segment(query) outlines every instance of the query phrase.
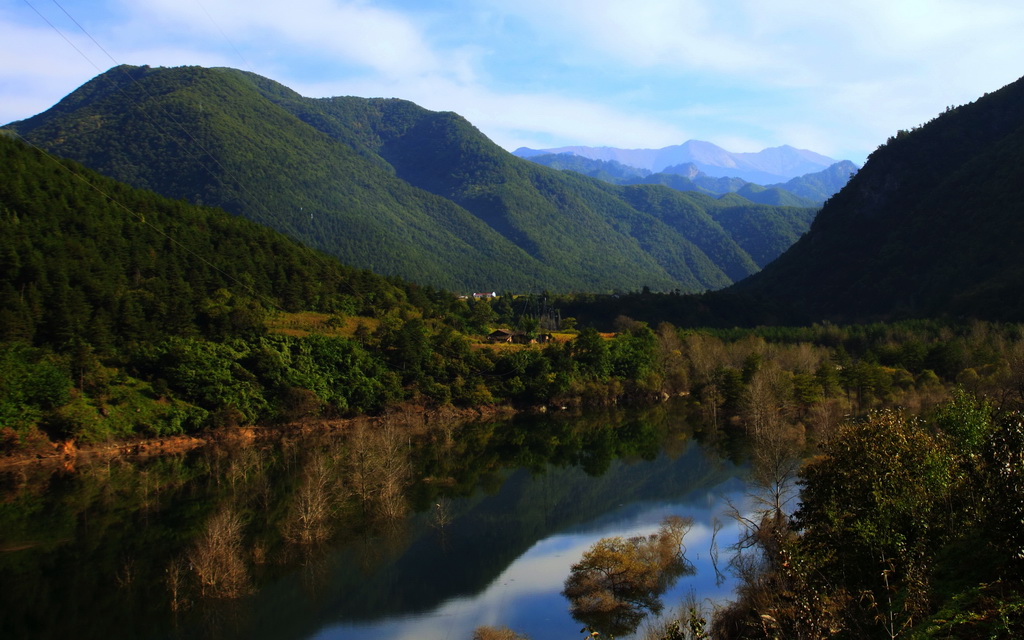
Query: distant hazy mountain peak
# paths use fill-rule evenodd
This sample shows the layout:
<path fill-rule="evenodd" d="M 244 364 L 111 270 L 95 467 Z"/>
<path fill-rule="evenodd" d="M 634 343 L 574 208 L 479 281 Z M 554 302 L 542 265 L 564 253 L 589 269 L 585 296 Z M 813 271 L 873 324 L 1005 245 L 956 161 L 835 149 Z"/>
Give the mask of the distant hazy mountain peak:
<path fill-rule="evenodd" d="M 699 168 L 693 162 L 689 162 L 667 167 L 661 172 L 665 173 L 683 176 L 691 179 L 703 175 Z"/>
<path fill-rule="evenodd" d="M 545 154 L 571 153 L 590 159 L 616 162 L 656 173 L 665 171 L 669 168 L 691 163 L 699 170 L 712 177 L 734 177 L 760 184 L 785 182 L 800 176 L 821 171 L 836 163 L 836 160 L 809 150 L 798 149 L 790 145 L 772 147 L 756 152 L 733 153 L 710 142 L 699 140 L 689 140 L 681 144 L 657 149 L 623 149 L 612 147 L 569 146 L 550 149 L 536 150 L 523 147 L 514 151 L 515 155 L 525 158 Z"/>

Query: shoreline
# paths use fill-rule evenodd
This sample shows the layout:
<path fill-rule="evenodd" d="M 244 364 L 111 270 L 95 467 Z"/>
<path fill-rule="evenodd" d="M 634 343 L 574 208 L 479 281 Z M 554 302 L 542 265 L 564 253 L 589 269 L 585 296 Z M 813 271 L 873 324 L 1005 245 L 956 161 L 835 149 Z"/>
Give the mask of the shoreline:
<path fill-rule="evenodd" d="M 210 445 L 222 445 L 245 446 L 258 443 L 286 440 L 292 438 L 344 432 L 358 425 L 366 426 L 393 423 L 412 428 L 484 420 L 508 418 L 521 412 L 510 406 L 502 405 L 461 408 L 452 407 L 428 408 L 421 406 L 403 405 L 381 415 L 330 419 L 310 419 L 276 425 L 253 425 L 238 427 L 224 427 L 200 433 L 80 444 L 73 439 L 43 443 L 40 449 L 12 451 L 0 456 L 0 473 L 47 468 L 72 472 L 79 463 L 87 464 L 122 458 L 140 458 L 179 454 Z"/>

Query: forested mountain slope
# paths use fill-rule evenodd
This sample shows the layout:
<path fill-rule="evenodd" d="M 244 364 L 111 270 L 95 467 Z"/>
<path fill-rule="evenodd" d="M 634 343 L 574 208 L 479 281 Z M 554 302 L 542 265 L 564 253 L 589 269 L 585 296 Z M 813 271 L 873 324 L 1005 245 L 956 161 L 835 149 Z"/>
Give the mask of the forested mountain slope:
<path fill-rule="evenodd" d="M 843 320 L 944 315 L 1024 320 L 1024 149 L 1024 78 L 964 106 L 952 109 L 914 131 L 901 131 L 876 150 L 848 185 L 825 205 L 805 236 L 763 272 L 733 287 L 736 292 L 762 296 L 792 320 L 838 319 Z"/>
<path fill-rule="evenodd" d="M 544 282 L 557 276 L 453 203 L 421 191 L 396 178 L 383 161 L 368 157 L 316 130 L 260 95 L 254 84 L 242 75 L 188 67 L 158 72 L 146 68 L 119 67 L 87 83 L 51 110 L 14 126 L 26 139 L 58 155 L 68 157 L 128 184 L 197 203 L 216 205 L 276 229 L 353 264 L 385 274 L 416 274 L 420 281 L 455 287 L 476 279 L 507 287 L 513 282 L 499 278 L 503 271 Z M 456 265 L 440 264 L 438 256 L 462 256 Z"/>
<path fill-rule="evenodd" d="M 767 189 L 776 188 L 803 198 L 820 203 L 825 201 L 844 187 L 859 169 L 857 165 L 847 160 L 843 160 L 819 172 L 807 174 L 790 180 L 781 184 L 766 185 Z"/>
<path fill-rule="evenodd" d="M 108 352 L 174 335 L 233 335 L 261 329 L 268 312 L 316 310 L 333 313 L 381 315 L 393 310 L 421 311 L 409 303 L 410 285 L 392 282 L 380 276 L 344 266 L 265 227 L 211 208 L 192 206 L 104 178 L 72 162 L 48 157 L 5 135 L 0 138 L 0 340 L 18 340 L 59 349 L 83 339 L 99 351 Z"/>
<path fill-rule="evenodd" d="M 472 349 L 498 325 L 537 335 L 540 318 L 523 310 L 537 307 L 532 299 L 463 300 L 450 293 L 347 267 L 272 230 L 215 208 L 196 206 L 133 188 L 0 134 L 0 457 L 13 450 L 51 447 L 50 441 L 98 442 L 139 436 L 196 432 L 209 427 L 275 423 L 380 412 L 404 403 L 420 407 L 560 404 L 615 402 L 620 397 L 658 397 L 674 390 L 678 379 L 664 369 L 661 344 L 653 330 L 637 323 L 609 341 L 588 327 L 569 343 L 557 340 L 541 348 Z"/>
<path fill-rule="evenodd" d="M 457 114 L 432 112 L 402 100 L 349 98 L 308 99 L 266 78 L 235 70 L 189 67 L 166 69 L 120 66 L 94 79 L 43 114 L 8 126 L 32 143 L 135 186 L 152 189 L 164 195 L 217 206 L 272 227 L 356 266 L 456 290 L 501 290 L 604 291 L 640 289 L 697 291 L 723 287 L 756 271 L 764 257 L 753 258 L 730 233 L 730 228 L 714 222 L 708 212 L 721 207 L 710 199 L 696 204 L 706 214 L 697 228 L 673 226 L 631 205 L 624 190 L 608 189 L 596 181 L 540 167 L 504 152 Z M 747 215 L 772 217 L 779 210 L 753 206 Z M 714 241 L 716 256 L 706 254 L 701 238 L 727 236 Z M 767 237 L 767 244 L 780 247 L 793 239 L 786 235 Z M 786 210 L 784 218 L 807 217 L 807 211 Z"/>

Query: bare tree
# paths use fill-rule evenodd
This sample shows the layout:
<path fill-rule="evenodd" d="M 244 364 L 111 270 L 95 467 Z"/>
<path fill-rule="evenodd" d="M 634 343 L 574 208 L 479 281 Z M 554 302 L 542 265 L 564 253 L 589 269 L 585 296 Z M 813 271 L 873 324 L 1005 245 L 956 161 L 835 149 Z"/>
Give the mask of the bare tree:
<path fill-rule="evenodd" d="M 761 367 L 754 373 L 746 390 L 743 409 L 743 416 L 749 433 L 755 437 L 760 437 L 770 431 L 777 431 L 781 428 L 782 420 L 782 405 L 787 395 L 781 370 L 773 362 Z"/>
<path fill-rule="evenodd" d="M 170 605 L 172 610 L 176 612 L 188 607 L 188 599 L 186 595 L 186 578 L 188 568 L 185 561 L 182 557 L 177 557 L 169 563 L 165 570 L 165 582 L 171 597 Z"/>
<path fill-rule="evenodd" d="M 691 372 L 690 379 L 695 386 L 702 386 L 713 382 L 716 370 L 727 361 L 726 349 L 720 340 L 711 336 L 700 334 L 692 334 L 686 337 L 684 345 L 684 351 L 690 364 Z"/>
<path fill-rule="evenodd" d="M 339 505 L 342 501 L 344 488 L 338 477 L 330 454 L 323 451 L 316 451 L 307 461 L 301 473 L 301 478 L 283 525 L 283 533 L 287 539 L 302 544 L 310 544 L 323 541 L 331 535 L 331 521 L 336 514 Z"/>
<path fill-rule="evenodd" d="M 729 566 L 740 582 L 736 588 L 737 600 L 716 612 L 713 633 L 714 638 L 781 637 L 814 640 L 832 635 L 838 609 L 821 600 L 807 586 L 808 575 L 794 559 L 794 542 L 797 537 L 790 524 L 790 513 L 797 496 L 795 482 L 800 463 L 801 438 L 796 430 L 771 429 L 754 436 L 749 510 L 731 505 L 731 515 L 743 527 Z"/>
<path fill-rule="evenodd" d="M 241 517 L 230 505 L 218 511 L 208 522 L 206 527 L 193 544 L 186 557 L 198 582 L 200 596 L 224 598 L 237 597 L 247 592 L 249 587 L 249 579 L 248 570 L 243 557 L 243 522 Z"/>
<path fill-rule="evenodd" d="M 841 398 L 823 398 L 816 402 L 811 409 L 809 422 L 816 441 L 820 443 L 828 442 L 838 430 L 849 412 L 849 408 Z"/>
<path fill-rule="evenodd" d="M 408 508 L 405 497 L 405 492 L 411 473 L 408 438 L 391 421 L 385 421 L 382 425 L 372 430 L 364 426 L 358 427 L 351 440 L 350 471 L 353 488 L 363 505 L 371 514 L 385 521 L 395 521 L 405 515 Z"/>

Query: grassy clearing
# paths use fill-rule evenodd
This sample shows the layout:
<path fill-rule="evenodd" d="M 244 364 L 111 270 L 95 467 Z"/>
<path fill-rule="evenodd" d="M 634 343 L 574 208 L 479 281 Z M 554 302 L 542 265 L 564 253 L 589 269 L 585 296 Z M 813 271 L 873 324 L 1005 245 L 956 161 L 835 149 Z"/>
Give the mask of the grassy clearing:
<path fill-rule="evenodd" d="M 472 341 L 471 348 L 476 349 L 491 348 L 497 353 L 515 352 L 530 349 L 542 349 L 545 345 L 541 343 L 526 344 L 506 343 L 492 343 L 486 340 L 486 336 L 468 336 Z M 564 343 L 570 342 L 577 337 L 578 332 L 554 332 L 550 334 L 551 338 L 551 342 Z M 616 334 L 610 333 L 608 334 L 600 334 L 606 339 L 611 339 Z"/>
<path fill-rule="evenodd" d="M 370 317 L 356 316 L 345 317 L 316 312 L 305 311 L 294 313 L 278 313 L 267 322 L 267 330 L 273 333 L 295 337 L 304 337 L 314 333 L 329 336 L 351 338 L 359 326 L 363 324 L 371 333 L 379 327 L 379 320 Z"/>
<path fill-rule="evenodd" d="M 532 349 L 539 349 L 544 345 L 534 344 L 495 343 L 486 342 L 486 339 L 477 339 L 480 340 L 470 344 L 470 348 L 475 350 L 486 349 L 491 349 L 496 353 L 502 353 L 515 352 Z"/>

